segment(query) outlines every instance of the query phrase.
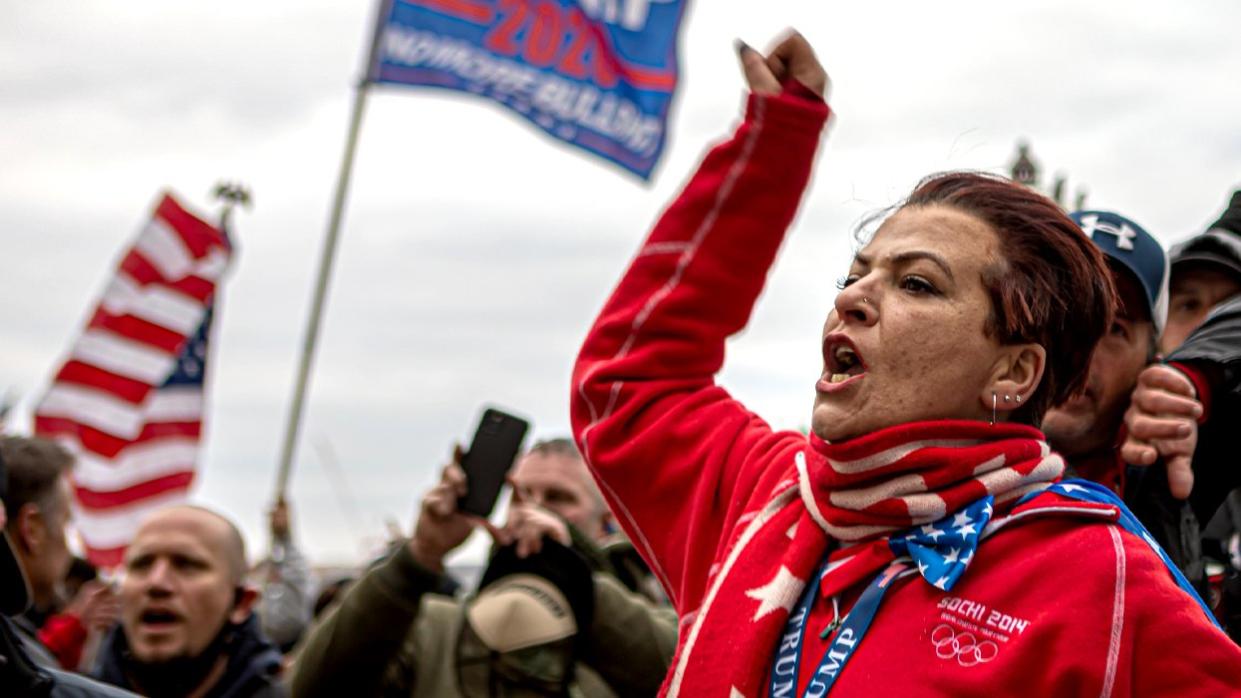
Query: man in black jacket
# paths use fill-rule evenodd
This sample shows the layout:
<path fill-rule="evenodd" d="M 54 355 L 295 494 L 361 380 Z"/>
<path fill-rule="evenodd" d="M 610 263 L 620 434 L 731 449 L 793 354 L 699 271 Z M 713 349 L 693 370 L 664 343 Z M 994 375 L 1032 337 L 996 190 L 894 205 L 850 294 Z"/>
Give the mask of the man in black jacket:
<path fill-rule="evenodd" d="M 201 507 L 181 505 L 161 510 L 144 521 L 126 551 L 124 562 L 125 575 L 120 589 L 121 623 L 104 641 L 94 673 L 101 680 L 153 696 L 194 696 L 198 698 L 239 698 L 285 695 L 279 680 L 281 654 L 261 633 L 252 610 L 258 593 L 243 583 L 246 569 L 243 540 L 235 526 L 224 517 Z"/>
<path fill-rule="evenodd" d="M 1150 367 L 1140 376 L 1126 421 L 1130 433 L 1121 455 L 1132 464 L 1147 465 L 1163 459 L 1173 494 L 1189 502 L 1198 519 L 1212 524 L 1206 528 L 1216 547 L 1229 548 L 1231 517 L 1213 521 L 1227 496 L 1235 503 L 1241 480 L 1235 430 L 1241 423 L 1241 191 L 1237 191 L 1225 213 L 1207 231 L 1175 247 L 1173 253 L 1169 325 L 1160 348 L 1168 355 L 1164 364 Z M 1241 571 L 1234 565 L 1224 577 L 1222 613 L 1231 636 L 1241 642 Z M 1229 550 L 1216 550 L 1211 554 L 1221 562 L 1230 558 Z"/>
<path fill-rule="evenodd" d="M 30 596 L 29 608 L 13 618 L 28 654 L 41 666 L 59 668 L 57 659 L 38 637 L 39 630 L 52 610 L 63 601 L 63 584 L 72 559 L 68 546 L 66 531 L 70 519 L 73 494 L 70 480 L 73 458 L 63 447 L 46 439 L 7 435 L 0 437 L 0 450 L 7 464 L 6 532 L 29 586 Z"/>
<path fill-rule="evenodd" d="M 26 611 L 30 601 L 29 588 L 19 561 L 4 530 L 7 519 L 5 507 L 8 479 L 3 455 L 0 450 L 0 696 L 21 696 L 25 698 L 39 698 L 45 696 L 56 698 L 124 698 L 133 696 L 129 692 L 100 684 L 80 676 L 37 664 L 27 651 L 26 645 L 10 618 Z"/>
<path fill-rule="evenodd" d="M 1202 520 L 1209 520 L 1229 492 L 1241 485 L 1241 468 L 1237 465 L 1236 429 L 1241 423 L 1241 191 L 1235 193 L 1225 214 L 1204 233 L 1174 248 L 1171 309 L 1170 332 L 1161 345 L 1166 357 L 1163 363 L 1146 369 L 1139 378 L 1126 421 L 1130 435 L 1121 452 L 1127 462 L 1147 466 L 1161 457 L 1168 467 L 1168 476 L 1173 495 L 1188 499 Z"/>

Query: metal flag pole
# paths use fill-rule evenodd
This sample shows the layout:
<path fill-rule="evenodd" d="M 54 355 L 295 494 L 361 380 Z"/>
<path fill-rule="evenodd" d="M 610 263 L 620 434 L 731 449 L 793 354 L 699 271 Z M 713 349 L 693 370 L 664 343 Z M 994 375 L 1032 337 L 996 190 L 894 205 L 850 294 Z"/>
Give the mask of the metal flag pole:
<path fill-rule="evenodd" d="M 312 301 L 298 364 L 293 394 L 285 430 L 275 492 L 277 501 L 285 497 L 293 458 L 296 449 L 310 373 L 318 338 L 328 283 L 334 262 L 341 222 L 350 181 L 357 143 L 373 70 L 377 60 L 381 29 L 388 14 L 391 0 L 379 0 L 364 76 L 355 85 L 353 103 L 345 148 L 336 184 L 330 217 L 322 248 L 317 276 L 312 294 Z"/>

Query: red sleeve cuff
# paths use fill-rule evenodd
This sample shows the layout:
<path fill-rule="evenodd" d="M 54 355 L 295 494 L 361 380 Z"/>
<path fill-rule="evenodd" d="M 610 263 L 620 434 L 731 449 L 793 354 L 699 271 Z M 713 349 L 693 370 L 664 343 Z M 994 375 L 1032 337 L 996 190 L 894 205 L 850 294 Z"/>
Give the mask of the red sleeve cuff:
<path fill-rule="evenodd" d="M 799 140 L 808 136 L 817 140 L 832 114 L 831 109 L 819 95 L 795 80 L 785 81 L 785 90 L 778 94 L 766 95 L 748 93 L 745 121 L 752 122 L 757 119 L 761 104 L 762 117 L 769 125 L 778 124 L 780 128 L 766 130 L 780 140 L 790 139 Z"/>
<path fill-rule="evenodd" d="M 796 97 L 821 104 L 825 104 L 824 98 L 820 95 L 795 78 L 790 78 L 783 83 L 783 88 L 785 93 Z"/>
<path fill-rule="evenodd" d="M 1178 362 L 1173 362 L 1168 365 L 1184 374 L 1194 386 L 1198 401 L 1203 405 L 1203 411 L 1197 421 L 1200 425 L 1206 422 L 1210 413 L 1211 399 L 1211 390 L 1210 385 L 1201 371 L 1190 365 Z"/>

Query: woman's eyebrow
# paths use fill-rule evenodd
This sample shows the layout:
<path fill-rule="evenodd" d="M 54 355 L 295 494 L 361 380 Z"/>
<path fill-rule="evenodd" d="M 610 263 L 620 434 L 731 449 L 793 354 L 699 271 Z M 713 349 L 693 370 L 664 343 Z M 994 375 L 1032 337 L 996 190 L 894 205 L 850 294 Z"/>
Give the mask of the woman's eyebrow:
<path fill-rule="evenodd" d="M 896 264 L 903 264 L 922 259 L 928 260 L 940 267 L 945 274 L 950 280 L 955 282 L 955 278 L 946 260 L 941 256 L 931 251 L 919 250 L 912 250 L 893 255 L 890 259 L 891 263 Z"/>

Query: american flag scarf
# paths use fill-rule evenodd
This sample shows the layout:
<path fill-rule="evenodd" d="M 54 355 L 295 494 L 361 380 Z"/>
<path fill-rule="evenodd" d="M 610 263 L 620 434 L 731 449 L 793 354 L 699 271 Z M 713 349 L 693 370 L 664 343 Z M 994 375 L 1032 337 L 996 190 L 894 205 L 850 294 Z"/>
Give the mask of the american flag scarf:
<path fill-rule="evenodd" d="M 1065 467 L 1062 457 L 1051 452 L 1040 431 L 1029 426 L 964 421 L 939 421 L 901 425 L 835 445 L 811 436 L 811 446 L 821 457 L 808 464 L 808 479 L 822 528 L 843 545 L 830 553 L 821 582 L 822 593 L 829 597 L 869 578 L 897 557 L 910 555 L 927 581 L 946 591 L 964 572 L 987 522 L 993 514 L 1006 512 L 1022 495 L 1041 489 L 1061 476 Z"/>
<path fill-rule="evenodd" d="M 960 576 L 973 554 L 941 549 L 948 536 L 936 534 L 959 514 L 982 519 L 989 505 L 996 517 L 1005 516 L 1023 493 L 1044 487 L 1063 472 L 1063 460 L 1051 453 L 1039 431 L 1031 427 L 966 421 L 938 421 L 899 425 L 842 443 L 828 444 L 812 437 L 784 469 L 776 459 L 764 465 L 781 471 L 770 475 L 771 489 L 750 499 L 731 529 L 707 576 L 704 594 L 696 607 L 682 608 L 681 641 L 662 694 L 667 695 L 739 695 L 753 698 L 763 692 L 773 653 L 784 637 L 790 613 L 815 575 L 820 574 L 820 595 L 830 597 L 872 581 L 898 557 L 910 554 L 929 583 Z M 953 535 L 979 542 L 986 523 L 962 522 Z"/>
<path fill-rule="evenodd" d="M 1062 474 L 1063 461 L 1049 450 L 1040 431 L 1030 427 L 967 421 L 939 421 L 900 425 L 842 443 L 828 444 L 811 436 L 806 448 L 795 453 L 793 471 L 783 471 L 765 499 L 761 495 L 736 522 L 728 545 L 715 562 L 700 606 L 683 609 L 682 641 L 664 689 L 664 695 L 759 695 L 790 613 L 813 576 L 820 573 L 819 594 L 828 598 L 872 581 L 897 558 L 909 555 L 927 582 L 947 589 L 975 556 L 964 546 L 980 542 L 988 516 L 1004 517 L 1022 494 L 1043 488 Z"/>

